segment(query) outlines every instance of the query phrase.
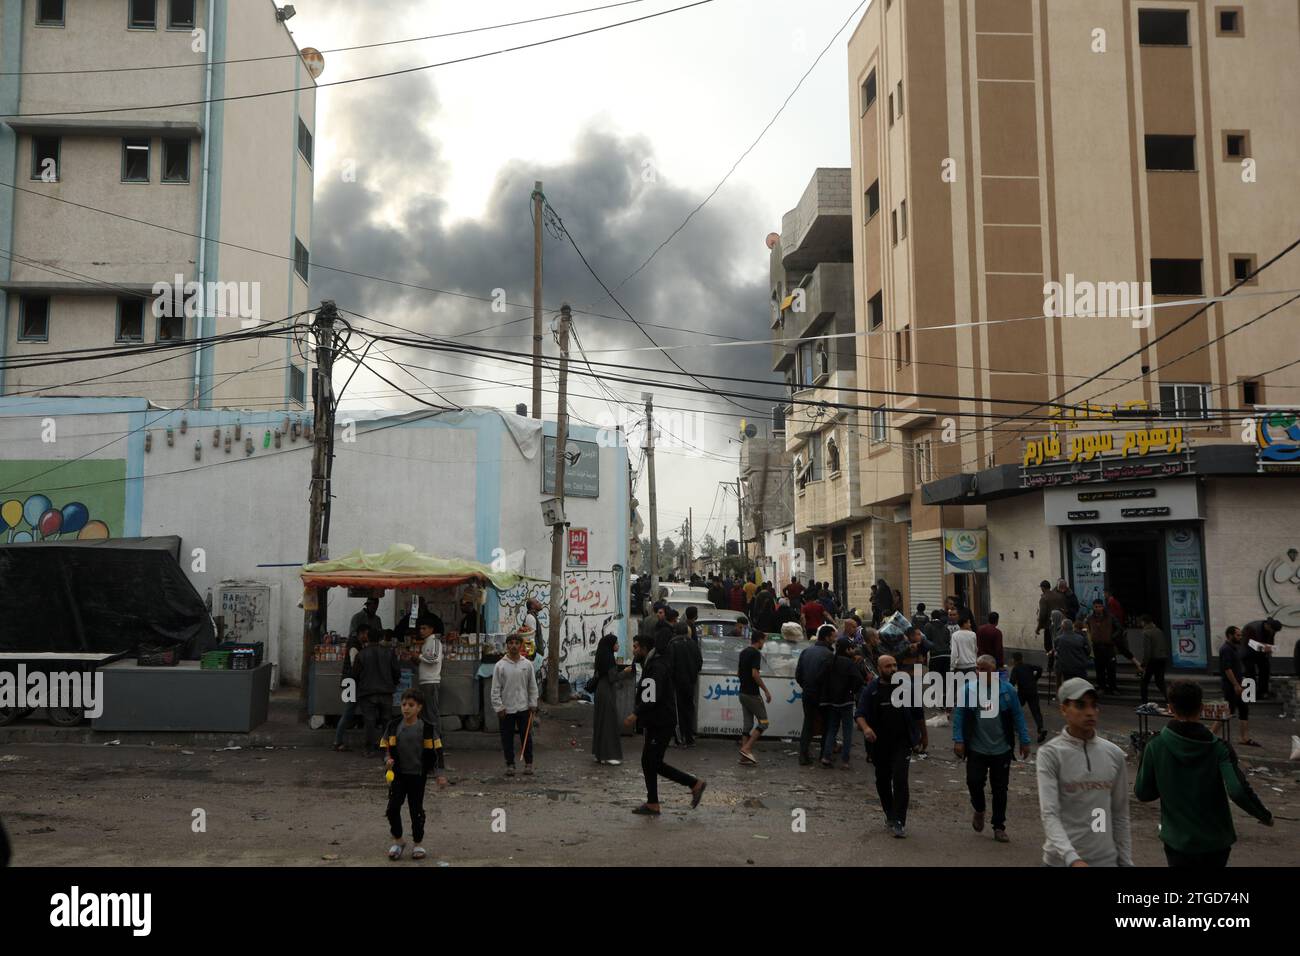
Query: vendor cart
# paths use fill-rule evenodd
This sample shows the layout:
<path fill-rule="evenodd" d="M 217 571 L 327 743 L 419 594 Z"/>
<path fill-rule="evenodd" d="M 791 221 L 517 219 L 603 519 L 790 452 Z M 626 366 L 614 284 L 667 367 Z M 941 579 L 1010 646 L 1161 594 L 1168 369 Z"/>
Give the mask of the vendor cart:
<path fill-rule="evenodd" d="M 307 590 L 316 589 L 315 606 L 324 607 L 324 590 L 335 586 L 378 593 L 389 590 L 449 589 L 464 586 L 488 586 L 502 591 L 526 580 L 539 580 L 508 571 L 500 571 L 482 563 L 459 559 L 444 559 L 418 553 L 408 545 L 392 545 L 385 553 L 365 554 L 359 550 L 344 558 L 305 565 L 300 575 Z M 493 649 L 492 635 L 458 634 L 453 629 L 443 636 L 444 658 L 439 695 L 439 711 L 442 716 L 457 716 L 466 730 L 483 727 L 481 681 L 476 677 L 485 649 Z M 343 713 L 340 689 L 342 661 L 327 651 L 330 660 L 311 660 L 308 674 L 307 701 L 311 727 L 322 726 L 326 717 Z M 341 641 L 346 648 L 346 633 Z M 317 644 L 321 640 L 318 625 Z"/>

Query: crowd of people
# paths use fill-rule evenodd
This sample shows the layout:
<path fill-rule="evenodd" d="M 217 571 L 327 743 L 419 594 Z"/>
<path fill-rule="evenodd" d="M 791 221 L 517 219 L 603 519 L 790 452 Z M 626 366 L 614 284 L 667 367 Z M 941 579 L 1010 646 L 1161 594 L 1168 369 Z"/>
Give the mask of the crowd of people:
<path fill-rule="evenodd" d="M 869 624 L 856 610 L 844 611 L 828 585 L 794 579 L 777 593 L 773 584 L 710 577 L 707 588 L 716 607 L 735 612 L 750 637 L 737 662 L 738 699 L 743 717 L 737 760 L 748 768 L 760 764 L 756 746 L 770 726 L 762 650 L 769 636 L 813 641 L 799 653 L 794 677 L 803 709 L 798 764 L 850 770 L 855 732 L 860 733 L 887 830 L 899 839 L 907 837 L 910 762 L 928 756 L 930 726 L 950 725 L 954 755 L 965 764 L 973 830 L 1007 843 L 1009 785 L 1013 760 L 1031 755 L 1030 715 L 1037 733 L 1036 770 L 1046 866 L 1132 866 L 1128 771 L 1124 751 L 1098 733 L 1099 701 L 1117 691 L 1116 658 L 1125 655 L 1139 670 L 1143 705 L 1153 680 L 1168 704 L 1169 725 L 1144 743 L 1131 793 L 1142 801 L 1161 801 L 1161 839 L 1170 866 L 1223 866 L 1236 839 L 1228 801 L 1270 826 L 1273 818 L 1250 787 L 1232 747 L 1202 722 L 1202 688 L 1188 680 L 1166 681 L 1170 642 L 1149 616 L 1137 618 L 1143 634 L 1141 659 L 1128 648 L 1120 604 L 1110 592 L 1083 606 L 1064 582 L 1042 582 L 1038 621 L 1047 654 L 1048 696 L 1057 703 L 1065 728 L 1050 740 L 1039 697 L 1043 669 L 1015 650 L 1007 657 L 996 611 L 977 627 L 972 613 L 955 594 L 931 612 L 923 604 L 907 619 L 901 595 L 881 579 L 873 589 Z M 687 789 L 692 809 L 700 805 L 707 782 L 667 762 L 670 748 L 696 745 L 696 682 L 704 665 L 697 608 L 689 605 L 682 615 L 661 596 L 641 621 L 631 643 L 636 666 L 617 662 L 617 637 L 605 634 L 596 650 L 590 691 L 594 691 L 592 755 L 600 764 L 619 765 L 623 758 L 622 731 L 635 728 L 643 737 L 641 763 L 647 798 L 632 811 L 643 816 L 661 815 L 660 777 Z M 354 618 L 343 674 L 356 680 L 357 706 L 365 719 L 367 752 L 383 752 L 390 782 L 387 809 L 394 860 L 404 853 L 401 808 L 407 805 L 415 858 L 423 858 L 424 789 L 431 773 L 440 787 L 447 785 L 438 709 L 441 622 L 420 616 L 419 686 L 403 693 L 400 717 L 387 718 L 400 667 L 390 646 L 370 639 L 375 610 L 370 604 Z M 489 702 L 499 721 L 507 775 L 514 775 L 519 757 L 531 775 L 538 716 L 538 680 L 522 634 L 511 634 L 492 675 Z M 1239 743 L 1253 747 L 1246 720 L 1255 689 L 1267 696 L 1268 660 L 1279 624 L 1265 620 L 1228 628 L 1218 659 L 1223 693 L 1239 722 Z M 913 674 L 916 668 L 939 675 L 965 675 L 931 720 L 915 697 L 901 706 L 894 696 L 897 673 Z M 635 680 L 633 713 L 621 716 L 620 687 Z M 981 682 L 994 693 L 981 699 Z"/>
<path fill-rule="evenodd" d="M 1165 681 L 1170 652 L 1168 639 L 1147 614 L 1137 620 L 1144 633 L 1140 660 L 1127 646 L 1123 609 L 1111 592 L 1082 607 L 1065 582 L 1043 583 L 1038 630 L 1044 633 L 1049 672 L 1057 683 L 1049 688 L 1065 727 L 1050 740 L 1039 697 L 1044 668 L 1025 661 L 1023 652 L 1006 653 L 999 615 L 992 611 L 977 628 L 972 611 L 955 595 L 930 612 L 921 604 L 903 628 L 897 624 L 903 598 L 882 580 L 873 588 L 870 625 L 855 610 L 843 614 L 830 586 L 793 580 L 777 595 L 773 584 L 709 578 L 709 599 L 750 626 L 750 641 L 737 660 L 738 698 L 743 715 L 738 761 L 747 767 L 758 764 L 755 746 L 769 726 L 765 705 L 772 699 L 762 675 L 762 649 L 770 634 L 815 640 L 799 654 L 795 675 L 804 714 L 798 748 L 799 765 L 849 769 L 856 728 L 871 766 L 886 828 L 897 838 L 907 837 L 910 761 L 927 756 L 930 726 L 950 723 L 954 755 L 965 763 L 973 829 L 1008 843 L 1008 799 L 1012 762 L 1031 755 L 1030 716 L 1038 742 L 1036 768 L 1045 866 L 1132 866 L 1129 799 L 1161 802 L 1161 838 L 1170 866 L 1223 866 L 1236 839 L 1228 800 L 1269 826 L 1273 820 L 1237 764 L 1236 752 L 1201 721 L 1202 689 L 1191 680 Z M 692 674 L 699 674 L 698 628 L 662 602 L 653 606 L 637 638 L 637 659 L 659 661 L 640 682 L 674 687 L 678 744 L 691 746 Z M 1145 744 L 1131 791 L 1124 750 L 1098 733 L 1100 699 L 1118 692 L 1116 661 L 1121 654 L 1137 666 L 1145 705 L 1152 680 L 1168 703 L 1169 725 Z M 1240 743 L 1254 746 L 1247 729 L 1243 641 L 1248 652 L 1265 657 L 1278 629 L 1274 621 L 1229 628 L 1219 657 L 1224 693 L 1239 719 Z M 670 742 L 663 702 L 637 709 L 629 723 L 654 713 L 660 731 L 647 737 L 642 762 L 649 798 L 635 813 L 659 814 L 658 775 L 689 788 L 696 807 L 706 784 L 664 761 Z M 930 721 L 916 701 L 899 706 L 891 697 L 897 672 L 910 673 L 916 665 L 941 676 L 953 672 L 978 678 L 957 685 L 957 695 Z M 996 688 L 991 701 L 978 700 L 979 677 Z M 692 646 L 695 651 L 676 682 L 677 660 Z"/>

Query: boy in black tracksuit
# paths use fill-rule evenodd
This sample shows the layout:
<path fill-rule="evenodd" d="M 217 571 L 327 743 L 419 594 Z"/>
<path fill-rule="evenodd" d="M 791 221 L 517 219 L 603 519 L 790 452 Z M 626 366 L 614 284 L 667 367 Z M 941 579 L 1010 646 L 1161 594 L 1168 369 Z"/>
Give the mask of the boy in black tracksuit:
<path fill-rule="evenodd" d="M 672 739 L 677 720 L 671 649 L 667 638 L 656 646 L 649 637 L 637 635 L 633 644 L 635 658 L 642 668 L 636 691 L 636 701 L 634 713 L 625 718 L 625 726 L 639 725 L 644 734 L 642 765 L 647 791 L 647 801 L 631 812 L 641 815 L 656 816 L 661 814 L 658 792 L 657 777 L 662 776 L 691 789 L 692 808 L 697 807 L 706 785 L 704 781 L 664 763 L 664 756 Z"/>
<path fill-rule="evenodd" d="M 1047 735 L 1044 725 L 1038 697 L 1038 683 L 1043 670 L 1037 666 L 1024 663 L 1022 653 L 1016 652 L 1012 654 L 1013 665 L 1009 677 L 1010 683 L 1016 688 L 1019 701 L 1022 707 L 1027 707 L 1032 715 L 1038 732 L 1037 743 L 1043 743 Z"/>
<path fill-rule="evenodd" d="M 389 797 L 386 811 L 394 841 L 388 852 L 390 859 L 398 860 L 405 849 L 400 812 L 403 802 L 407 803 L 411 820 L 412 837 L 415 843 L 411 858 L 421 860 L 426 855 L 422 845 L 425 820 L 423 798 L 429 772 L 434 770 L 440 787 L 446 785 L 445 768 L 442 745 L 433 725 L 421 719 L 422 699 L 418 691 L 411 689 L 403 693 L 401 703 L 402 716 L 389 721 L 380 744 L 386 756 L 386 765 L 393 775 L 389 788 Z"/>

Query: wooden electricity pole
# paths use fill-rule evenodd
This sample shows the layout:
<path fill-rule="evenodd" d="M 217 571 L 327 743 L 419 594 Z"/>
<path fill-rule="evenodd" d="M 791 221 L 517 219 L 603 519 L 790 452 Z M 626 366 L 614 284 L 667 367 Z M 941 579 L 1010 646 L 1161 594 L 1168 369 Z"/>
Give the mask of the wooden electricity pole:
<path fill-rule="evenodd" d="M 657 534 L 657 508 L 654 455 L 654 434 L 652 393 L 644 392 L 642 397 L 646 404 L 646 443 L 645 447 L 648 485 L 650 533 L 650 596 L 652 603 L 657 601 L 659 584 L 658 567 L 659 540 Z"/>
<path fill-rule="evenodd" d="M 549 622 L 549 634 L 547 660 L 546 701 L 553 705 L 559 703 L 559 669 L 561 625 L 564 611 L 563 567 L 564 555 L 564 542 L 567 530 L 567 523 L 553 525 Z M 555 494 L 563 511 L 565 498 L 564 489 L 566 465 L 565 451 L 567 444 L 567 372 L 569 349 L 569 328 L 571 320 L 571 309 L 567 303 L 562 305 L 559 329 L 560 364 L 558 388 L 558 404 L 555 452 Z"/>
<path fill-rule="evenodd" d="M 322 549 L 323 521 L 328 500 L 331 466 L 330 449 L 333 427 L 333 397 L 332 380 L 334 322 L 339 317 L 333 300 L 323 300 L 317 313 L 313 331 L 316 343 L 317 363 L 313 378 L 312 394 L 314 410 L 312 477 L 310 488 L 309 537 L 307 548 L 307 564 L 328 558 Z M 310 607 L 312 602 L 304 591 L 304 625 L 300 677 L 302 712 L 306 713 L 308 702 L 308 685 L 312 650 L 319 641 L 327 622 L 327 589 L 317 588 L 315 592 L 315 610 Z"/>
<path fill-rule="evenodd" d="M 542 341 L 542 274 L 543 206 L 544 198 L 541 181 L 536 181 L 532 195 L 533 207 L 534 233 L 533 338 L 532 401 L 531 413 L 533 418 L 540 420 L 542 416 L 542 374 L 541 363 Z"/>

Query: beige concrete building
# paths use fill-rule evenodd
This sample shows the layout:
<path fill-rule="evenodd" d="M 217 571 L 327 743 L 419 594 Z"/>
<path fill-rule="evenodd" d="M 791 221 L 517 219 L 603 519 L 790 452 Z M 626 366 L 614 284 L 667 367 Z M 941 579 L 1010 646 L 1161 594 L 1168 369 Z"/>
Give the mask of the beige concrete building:
<path fill-rule="evenodd" d="M 861 437 L 858 414 L 852 406 L 859 377 L 855 356 L 855 325 L 850 170 L 841 168 L 818 168 L 796 206 L 784 215 L 781 233 L 770 240 L 771 337 L 786 341 L 773 347 L 773 370 L 784 375 L 793 400 L 784 412 L 785 450 L 792 464 L 794 488 L 794 545 L 803 552 L 804 580 L 830 581 L 843 607 L 865 606 L 881 538 L 873 533 L 860 483 Z"/>
<path fill-rule="evenodd" d="M 883 568 L 898 569 L 908 603 L 959 592 L 979 616 L 997 609 L 1009 646 L 1042 647 L 1034 632 L 1039 580 L 1065 576 L 1083 599 L 1111 588 L 1131 620 L 1147 612 L 1175 636 L 1175 665 L 1203 667 L 1226 627 L 1273 614 L 1287 625 L 1278 654 L 1289 654 L 1300 619 L 1291 548 L 1300 547 L 1299 477 L 1285 462 L 1299 443 L 1286 418 L 1260 419 L 1261 406 L 1294 406 L 1300 399 L 1295 306 L 1273 291 L 1300 288 L 1300 251 L 1246 278 L 1293 242 L 1300 215 L 1300 127 L 1292 107 L 1300 96 L 1300 4 L 1285 2 L 1231 5 L 1195 0 L 1104 0 L 1083 4 L 1022 0 L 873 1 L 848 44 L 852 142 L 852 205 L 858 382 L 873 390 L 870 438 L 861 444 L 861 505 L 874 511 L 891 507 L 906 520 L 887 530 Z M 1220 294 L 1246 279 L 1225 302 L 1170 304 Z"/>
<path fill-rule="evenodd" d="M 0 354 L 7 361 L 78 349 L 111 350 L 218 335 L 273 322 L 309 308 L 316 83 L 275 3 L 262 0 L 4 0 L 0 37 L 5 76 L 0 79 L 0 178 L 17 188 L 0 190 L 0 239 L 12 254 L 0 260 Z M 310 363 L 286 336 L 212 346 L 0 370 L 0 395 L 139 395 L 165 406 L 305 407 L 310 395 Z M 283 89 L 291 92 L 245 99 L 239 96 Z"/>

